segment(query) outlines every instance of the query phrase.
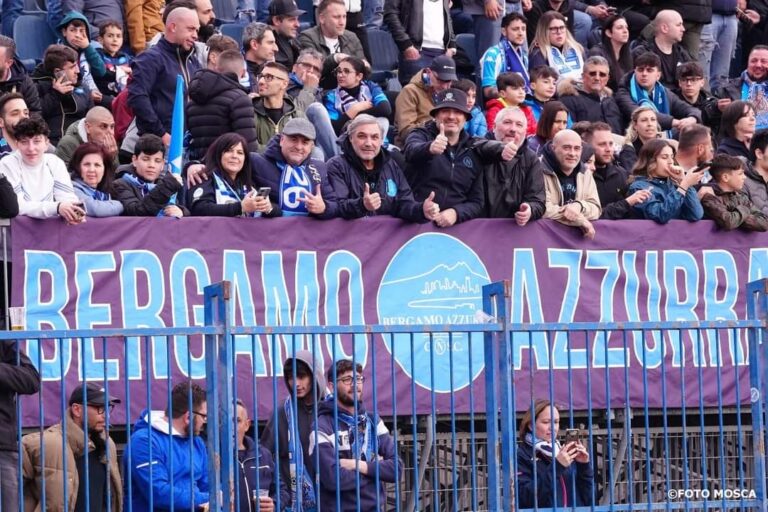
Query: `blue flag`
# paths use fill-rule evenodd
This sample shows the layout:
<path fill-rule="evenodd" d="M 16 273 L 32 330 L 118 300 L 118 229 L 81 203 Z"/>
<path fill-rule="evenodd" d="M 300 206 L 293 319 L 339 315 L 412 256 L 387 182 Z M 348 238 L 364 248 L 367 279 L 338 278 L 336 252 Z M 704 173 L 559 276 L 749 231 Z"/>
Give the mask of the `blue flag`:
<path fill-rule="evenodd" d="M 172 174 L 180 176 L 182 171 L 182 159 L 184 132 L 184 81 L 182 75 L 177 75 L 176 90 L 172 118 L 170 147 L 167 156 L 167 167 Z M 176 194 L 169 200 L 169 204 L 176 204 Z"/>

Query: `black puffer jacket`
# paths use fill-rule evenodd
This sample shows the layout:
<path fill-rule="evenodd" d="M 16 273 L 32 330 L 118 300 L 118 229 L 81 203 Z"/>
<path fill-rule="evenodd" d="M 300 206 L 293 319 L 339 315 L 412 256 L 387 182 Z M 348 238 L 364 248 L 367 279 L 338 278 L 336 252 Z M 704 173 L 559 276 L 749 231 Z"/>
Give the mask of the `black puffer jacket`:
<path fill-rule="evenodd" d="M 531 209 L 531 221 L 541 218 L 545 211 L 546 194 L 541 163 L 535 152 L 529 149 L 526 140 L 521 146 L 512 160 L 505 162 L 500 159 L 505 144 L 494 139 L 490 132 L 486 139 L 480 141 L 476 146 L 476 150 L 485 164 L 483 172 L 484 190 L 484 211 L 483 216 L 487 218 L 512 218 L 519 209 L 522 203 L 528 203 Z"/>
<path fill-rule="evenodd" d="M 191 82 L 189 92 L 189 101 L 186 108 L 187 125 L 192 138 L 190 145 L 190 159 L 200 159 L 213 141 L 224 133 L 235 132 L 243 136 L 248 144 L 248 151 L 256 151 L 258 147 L 253 105 L 247 93 L 239 84 L 234 74 L 224 74 L 205 69 L 197 72 Z"/>
<path fill-rule="evenodd" d="M 617 162 L 613 162 L 603 168 L 597 168 L 593 174 L 602 208 L 601 219 L 610 219 L 615 220 L 635 217 L 633 216 L 631 207 L 625 198 L 628 186 L 627 181 L 630 173 Z"/>
<path fill-rule="evenodd" d="M 42 116 L 48 125 L 50 130 L 49 140 L 53 145 L 57 145 L 62 136 L 66 133 L 67 128 L 74 122 L 84 118 L 89 109 L 94 106 L 90 96 L 81 87 L 77 87 L 71 94 L 62 94 L 53 88 L 53 75 L 47 72 L 41 64 L 35 70 L 32 77 L 37 87 L 42 109 Z"/>
<path fill-rule="evenodd" d="M 28 357 L 22 353 L 18 353 L 16 341 L 5 340 L 0 342 L 0 451 L 17 451 L 19 446 L 17 435 L 16 394 L 33 394 L 38 392 L 40 387 L 40 378 L 38 372 Z M 17 355 L 19 362 L 17 366 Z"/>
<path fill-rule="evenodd" d="M 0 94 L 16 92 L 23 95 L 28 108 L 31 114 L 36 113 L 40 114 L 42 108 L 37 88 L 20 61 L 14 58 L 10 71 L 10 77 L 5 81 L 0 82 Z"/>
<path fill-rule="evenodd" d="M 624 134 L 625 128 L 620 110 L 614 98 L 606 92 L 603 96 L 586 92 L 579 88 L 570 80 L 564 80 L 558 88 L 559 100 L 567 107 L 573 122 L 587 121 L 592 122 L 602 121 L 610 125 L 612 132 L 616 134 Z"/>
<path fill-rule="evenodd" d="M 166 206 L 173 195 L 181 191 L 182 186 L 170 172 L 160 176 L 155 183 L 157 185 L 145 196 L 142 190 L 123 178 L 127 174 L 136 174 L 134 165 L 130 164 L 122 167 L 117 178 L 113 184 L 114 198 L 118 200 L 123 204 L 124 210 L 123 215 L 130 216 L 155 216 Z M 184 206 L 178 205 L 186 217 L 191 213 Z"/>

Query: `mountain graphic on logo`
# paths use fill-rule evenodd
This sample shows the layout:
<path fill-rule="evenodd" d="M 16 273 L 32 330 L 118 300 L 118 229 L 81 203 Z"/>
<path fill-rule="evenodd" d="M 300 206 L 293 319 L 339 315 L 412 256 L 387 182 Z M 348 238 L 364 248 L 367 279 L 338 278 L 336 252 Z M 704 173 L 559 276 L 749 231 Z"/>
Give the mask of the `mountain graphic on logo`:
<path fill-rule="evenodd" d="M 474 311 L 482 299 L 482 286 L 488 282 L 488 276 L 480 274 L 472 269 L 468 264 L 462 261 L 451 265 L 441 263 L 422 273 L 405 278 L 401 278 L 383 282 L 382 287 L 394 287 L 394 290 L 388 288 L 388 292 L 395 293 L 406 299 L 407 307 L 418 308 L 454 309 L 468 308 Z"/>

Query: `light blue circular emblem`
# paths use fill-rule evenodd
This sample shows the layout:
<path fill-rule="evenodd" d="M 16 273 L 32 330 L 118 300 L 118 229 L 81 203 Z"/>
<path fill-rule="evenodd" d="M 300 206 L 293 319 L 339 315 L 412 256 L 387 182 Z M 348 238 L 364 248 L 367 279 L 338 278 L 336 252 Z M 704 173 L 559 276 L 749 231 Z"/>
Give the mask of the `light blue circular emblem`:
<path fill-rule="evenodd" d="M 412 238 L 394 255 L 385 272 L 377 295 L 377 310 L 380 323 L 392 325 L 443 325 L 458 326 L 477 322 L 474 314 L 482 308 L 482 286 L 491 282 L 487 269 L 474 250 L 455 237 L 438 233 L 425 233 Z M 454 332 L 429 334 L 383 336 L 385 345 L 405 373 L 421 387 L 443 393 L 455 392 L 469 385 L 483 371 L 483 335 L 479 333 Z"/>
<path fill-rule="evenodd" d="M 387 196 L 392 197 L 396 197 L 397 193 L 397 186 L 395 182 L 390 178 L 387 179 L 386 190 Z"/>

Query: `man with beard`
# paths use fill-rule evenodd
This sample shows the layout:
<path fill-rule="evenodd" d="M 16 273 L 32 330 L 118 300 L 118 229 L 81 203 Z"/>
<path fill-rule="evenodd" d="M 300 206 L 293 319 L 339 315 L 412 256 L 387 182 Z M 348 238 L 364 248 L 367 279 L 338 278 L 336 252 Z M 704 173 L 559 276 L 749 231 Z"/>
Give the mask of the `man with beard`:
<path fill-rule="evenodd" d="M 274 61 L 278 48 L 273 28 L 261 22 L 253 22 L 245 27 L 242 36 L 242 47 L 245 58 L 251 93 L 257 93 L 258 87 L 258 77 L 261 73 L 265 63 Z"/>
<path fill-rule="evenodd" d="M 45 510 L 66 510 L 64 506 L 65 500 L 69 503 L 69 510 L 79 511 L 89 509 L 93 511 L 122 511 L 122 487 L 115 444 L 108 435 L 107 416 L 120 400 L 107 394 L 106 389 L 96 382 L 78 385 L 70 396 L 64 420 L 40 433 L 32 433 L 22 438 L 22 459 L 25 506 L 40 510 L 45 492 Z M 86 470 L 88 477 L 86 486 Z"/>
<path fill-rule="evenodd" d="M 301 48 L 297 40 L 300 26 L 299 17 L 306 12 L 297 7 L 295 0 L 272 0 L 269 6 L 269 23 L 275 32 L 278 49 L 275 60 L 289 69 L 291 69 L 299 56 Z"/>
<path fill-rule="evenodd" d="M 434 221 L 439 213 L 439 206 L 432 201 L 434 192 L 422 202 L 416 201 L 400 166 L 392 155 L 387 151 L 382 149 L 384 134 L 376 118 L 367 114 L 360 114 L 347 125 L 346 132 L 341 139 L 342 154 L 328 161 L 328 177 L 339 201 L 339 216 L 349 219 L 378 215 L 389 215 L 413 222 Z"/>
<path fill-rule="evenodd" d="M 507 107 L 497 112 L 493 135 L 477 146 L 477 151 L 486 163 L 483 173 L 485 199 L 484 217 L 493 218 L 514 218 L 518 226 L 525 226 L 529 221 L 541 218 L 545 210 L 545 191 L 541 164 L 535 152 L 528 148 L 526 138 L 527 118 L 519 107 Z"/>
<path fill-rule="evenodd" d="M 21 62 L 15 58 L 16 50 L 16 44 L 12 38 L 4 36 L 0 36 L 0 94 L 11 93 L 20 93 L 31 111 L 39 114 L 41 110 L 41 105 L 37 89 L 34 83 L 27 73 Z"/>
<path fill-rule="evenodd" d="M 631 217 L 632 207 L 649 199 L 651 195 L 648 190 L 640 190 L 625 198 L 628 185 L 629 172 L 616 160 L 613 137 L 610 126 L 601 122 L 594 122 L 582 136 L 583 140 L 593 146 L 595 157 L 595 170 L 593 175 L 602 209 L 600 219 L 622 219 Z"/>
<path fill-rule="evenodd" d="M 172 501 L 174 510 L 195 510 L 208 508 L 209 493 L 206 445 L 200 434 L 207 420 L 207 404 L 206 391 L 197 384 L 188 381 L 176 384 L 172 390 L 170 402 L 166 411 L 158 410 L 154 411 L 144 410 L 135 425 L 129 443 L 130 457 L 124 457 L 126 479 L 131 478 L 132 491 L 131 500 L 133 512 L 157 510 L 170 510 Z"/>
<path fill-rule="evenodd" d="M 384 482 L 396 482 L 402 470 L 402 462 L 396 459 L 396 449 L 393 438 L 380 418 L 366 411 L 363 402 L 363 388 L 364 378 L 361 365 L 350 360 L 338 360 L 327 372 L 326 377 L 333 394 L 319 405 L 317 419 L 310 435 L 310 457 L 317 451 L 320 461 L 320 509 L 344 512 L 358 510 L 367 512 L 377 510 L 377 503 L 384 505 L 386 493 Z M 337 492 L 341 494 L 337 502 Z"/>
<path fill-rule="evenodd" d="M 200 24 L 200 27 L 198 31 L 198 43 L 206 43 L 210 37 L 217 33 L 216 24 L 215 25 L 216 19 L 214 9 L 211 0 L 195 0 L 196 10 Z"/>
<path fill-rule="evenodd" d="M 437 94 L 437 103 L 430 113 L 434 120 L 411 131 L 406 140 L 404 151 L 407 164 L 405 173 L 412 188 L 416 201 L 423 201 L 430 196 L 440 205 L 441 211 L 433 222 L 440 227 L 448 227 L 481 216 L 483 207 L 482 163 L 474 147 L 478 139 L 468 135 L 464 128 L 470 114 L 465 93 L 457 89 L 448 89 Z"/>
<path fill-rule="evenodd" d="M 24 97 L 19 93 L 10 93 L 0 97 L 0 128 L 2 131 L 2 139 L 0 139 L 0 158 L 8 154 L 17 148 L 17 142 L 14 132 L 14 128 L 20 120 L 29 118 L 30 114 Z"/>
<path fill-rule="evenodd" d="M 514 11 L 504 16 L 501 22 L 501 29 L 502 37 L 499 43 L 487 49 L 481 59 L 481 85 L 483 89 L 483 96 L 487 100 L 499 97 L 496 81 L 499 75 L 505 72 L 515 72 L 520 74 L 525 81 L 525 89 L 529 92 L 530 80 L 528 69 L 528 53 L 526 45 L 526 18 L 521 14 Z"/>
<path fill-rule="evenodd" d="M 749 54 L 747 68 L 738 78 L 731 80 L 714 93 L 719 98 L 729 98 L 733 100 L 741 100 L 750 102 L 755 107 L 756 121 L 756 130 L 768 128 L 768 45 L 758 45 L 753 47 Z"/>

